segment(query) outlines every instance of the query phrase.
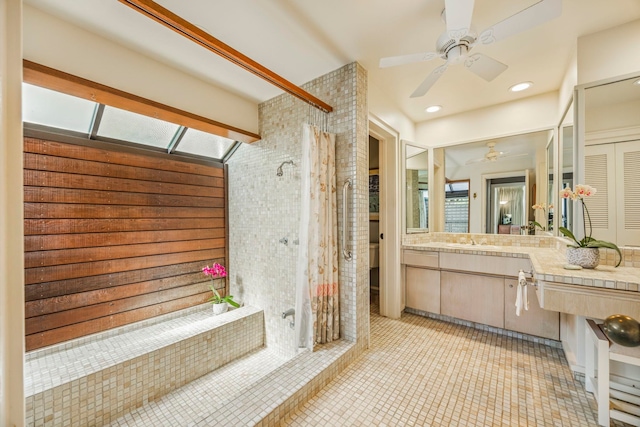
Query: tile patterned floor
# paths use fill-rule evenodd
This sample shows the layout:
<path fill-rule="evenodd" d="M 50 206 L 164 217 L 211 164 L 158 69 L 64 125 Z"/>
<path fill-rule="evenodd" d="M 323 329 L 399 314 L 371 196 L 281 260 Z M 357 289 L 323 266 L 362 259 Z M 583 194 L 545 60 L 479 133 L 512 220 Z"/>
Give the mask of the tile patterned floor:
<path fill-rule="evenodd" d="M 597 426 L 594 397 L 585 392 L 581 383 L 574 380 L 561 350 L 485 331 L 409 314 L 404 314 L 401 320 L 392 320 L 378 316 L 376 304 L 372 303 L 370 349 L 313 398 L 285 418 L 279 425 L 293 427 L 316 426 Z"/>

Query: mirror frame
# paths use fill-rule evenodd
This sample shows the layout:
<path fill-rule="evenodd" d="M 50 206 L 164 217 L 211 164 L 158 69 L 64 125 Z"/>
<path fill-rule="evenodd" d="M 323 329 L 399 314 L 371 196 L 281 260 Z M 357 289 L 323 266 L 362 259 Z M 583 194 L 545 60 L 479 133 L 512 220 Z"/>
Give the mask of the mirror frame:
<path fill-rule="evenodd" d="M 431 220 L 431 197 L 429 197 L 429 206 L 428 204 L 429 218 L 428 227 L 422 231 L 418 231 L 410 233 L 407 233 L 407 207 L 406 205 L 407 201 L 406 192 L 407 194 L 406 181 L 407 177 L 406 170 L 406 160 L 407 145 L 425 150 L 428 154 L 429 176 L 429 181 L 431 181 L 432 175 L 431 176 L 432 156 L 431 150 L 427 147 L 425 147 L 411 141 L 401 140 L 401 154 L 400 158 L 402 163 L 400 168 L 401 172 L 402 191 L 401 192 L 401 215 L 402 219 L 401 223 L 402 231 L 402 235 L 409 235 L 429 233 Z"/>

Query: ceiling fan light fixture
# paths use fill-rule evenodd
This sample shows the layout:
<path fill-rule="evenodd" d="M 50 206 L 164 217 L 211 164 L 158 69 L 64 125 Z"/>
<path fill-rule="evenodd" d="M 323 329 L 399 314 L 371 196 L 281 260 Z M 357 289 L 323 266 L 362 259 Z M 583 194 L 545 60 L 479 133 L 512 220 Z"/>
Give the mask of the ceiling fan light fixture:
<path fill-rule="evenodd" d="M 514 85 L 509 88 L 510 93 L 511 92 L 518 92 L 526 90 L 533 86 L 533 83 L 528 81 L 529 82 L 522 82 Z"/>
<path fill-rule="evenodd" d="M 439 111 L 443 108 L 439 105 L 434 105 L 426 108 L 425 111 L 428 113 L 434 113 Z"/>

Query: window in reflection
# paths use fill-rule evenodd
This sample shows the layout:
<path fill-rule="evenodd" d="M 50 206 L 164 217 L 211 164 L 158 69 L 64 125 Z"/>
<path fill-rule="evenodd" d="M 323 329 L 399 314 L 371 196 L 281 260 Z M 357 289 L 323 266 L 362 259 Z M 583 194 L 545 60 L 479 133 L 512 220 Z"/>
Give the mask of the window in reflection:
<path fill-rule="evenodd" d="M 451 181 L 445 184 L 445 232 L 464 233 L 469 232 L 469 180 Z"/>

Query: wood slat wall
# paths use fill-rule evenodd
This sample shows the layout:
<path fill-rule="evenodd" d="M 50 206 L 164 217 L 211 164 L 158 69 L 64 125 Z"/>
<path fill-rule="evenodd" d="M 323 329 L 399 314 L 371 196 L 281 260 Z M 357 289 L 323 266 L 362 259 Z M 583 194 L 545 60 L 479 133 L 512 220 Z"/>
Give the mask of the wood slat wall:
<path fill-rule="evenodd" d="M 25 286 L 26 347 L 28 351 L 124 325 L 199 304 L 209 299 L 208 280 L 201 272 L 202 267 L 217 262 L 226 266 L 225 191 L 224 168 L 31 138 L 24 138 Z M 216 287 L 225 292 L 225 280 L 215 280 Z"/>

